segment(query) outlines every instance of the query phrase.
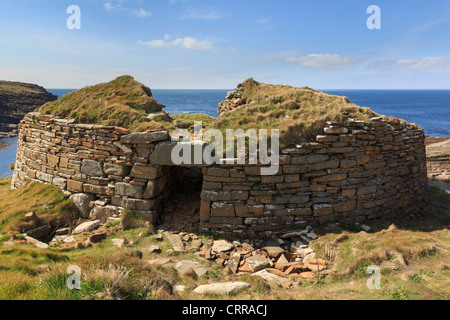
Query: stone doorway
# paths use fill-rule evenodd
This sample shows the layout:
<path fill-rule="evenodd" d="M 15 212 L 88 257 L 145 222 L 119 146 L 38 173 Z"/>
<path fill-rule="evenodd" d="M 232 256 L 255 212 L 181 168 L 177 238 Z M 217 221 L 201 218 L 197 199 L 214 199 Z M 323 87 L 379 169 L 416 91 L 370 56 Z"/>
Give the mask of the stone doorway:
<path fill-rule="evenodd" d="M 181 167 L 180 172 L 170 196 L 162 203 L 162 210 L 159 218 L 158 225 L 163 225 L 170 230 L 182 232 L 194 233 L 199 231 L 200 217 L 199 213 L 200 209 L 200 197 L 202 190 L 203 176 L 201 167 Z"/>

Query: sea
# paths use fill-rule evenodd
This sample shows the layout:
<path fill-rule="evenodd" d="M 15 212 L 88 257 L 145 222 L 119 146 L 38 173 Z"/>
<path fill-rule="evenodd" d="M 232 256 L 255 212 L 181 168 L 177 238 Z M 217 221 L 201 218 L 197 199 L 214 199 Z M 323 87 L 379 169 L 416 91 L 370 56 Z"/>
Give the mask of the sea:
<path fill-rule="evenodd" d="M 349 90 L 325 89 L 321 92 L 348 97 L 352 103 L 370 108 L 379 114 L 387 116 L 393 116 L 421 126 L 427 135 L 437 137 L 450 137 L 450 90 Z M 180 113 L 202 113 L 217 117 L 217 104 L 225 99 L 229 89 L 217 90 L 187 90 L 153 89 L 152 93 L 159 103 L 166 106 L 166 110 L 169 114 Z M 15 162 L 17 137 L 0 140 L 10 146 L 0 151 L 0 177 L 12 176 L 12 172 L 9 168 L 10 164 Z M 77 89 L 46 89 L 50 92 L 60 97 Z"/>

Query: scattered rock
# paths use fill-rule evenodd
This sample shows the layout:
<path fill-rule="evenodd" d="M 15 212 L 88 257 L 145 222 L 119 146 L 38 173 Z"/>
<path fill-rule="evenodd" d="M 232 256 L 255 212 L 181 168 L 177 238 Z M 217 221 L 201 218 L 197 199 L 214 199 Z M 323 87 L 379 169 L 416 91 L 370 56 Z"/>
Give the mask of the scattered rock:
<path fill-rule="evenodd" d="M 63 241 L 64 243 L 68 243 L 68 244 L 77 242 L 78 241 L 74 238 L 76 237 L 70 236 L 69 237 L 65 237 Z"/>
<path fill-rule="evenodd" d="M 250 287 L 251 285 L 245 282 L 228 282 L 224 283 L 215 283 L 206 285 L 202 285 L 196 288 L 196 289 L 192 291 L 199 294 L 221 294 L 225 295 L 238 292 L 246 289 Z"/>
<path fill-rule="evenodd" d="M 169 258 L 161 258 L 157 259 L 149 260 L 148 263 L 152 266 L 164 266 L 172 262 L 173 261 Z"/>
<path fill-rule="evenodd" d="M 220 252 L 226 252 L 230 251 L 235 248 L 234 247 L 233 244 L 225 240 L 216 240 L 214 242 L 212 250 L 215 252 L 219 253 Z"/>
<path fill-rule="evenodd" d="M 258 276 L 267 281 L 268 282 L 275 282 L 280 285 L 287 281 L 286 276 L 280 276 L 270 272 L 266 269 L 265 270 L 261 270 L 257 272 L 252 274 L 252 276 Z"/>
<path fill-rule="evenodd" d="M 316 279 L 316 276 L 311 272 L 303 272 L 299 274 L 302 279 L 311 280 Z"/>
<path fill-rule="evenodd" d="M 104 233 L 100 233 L 94 234 L 89 237 L 89 241 L 92 243 L 96 243 L 100 242 L 105 239 L 107 238 L 107 237 L 106 233 L 102 232 Z"/>
<path fill-rule="evenodd" d="M 25 235 L 25 238 L 27 242 L 32 244 L 36 246 L 37 248 L 46 249 L 49 247 L 48 244 L 38 241 L 38 240 L 31 237 Z"/>
<path fill-rule="evenodd" d="M 268 269 L 264 269 L 268 272 L 281 277 L 285 277 L 286 275 L 285 273 L 277 269 L 270 268 L 266 268 Z"/>
<path fill-rule="evenodd" d="M 160 253 L 161 251 L 160 247 L 155 245 L 151 245 L 153 246 L 150 246 L 147 250 L 150 254 L 155 253 Z"/>
<path fill-rule="evenodd" d="M 101 222 L 100 220 L 94 220 L 96 221 L 91 221 L 85 222 L 76 227 L 74 231 L 73 230 L 73 234 L 79 234 L 84 232 L 88 232 L 93 230 L 99 226 Z"/>
<path fill-rule="evenodd" d="M 314 240 L 318 238 L 318 236 L 313 232 L 309 232 L 311 233 L 307 233 L 306 236 L 311 239 Z"/>
<path fill-rule="evenodd" d="M 242 246 L 242 248 L 246 250 L 251 252 L 255 250 L 253 246 L 247 243 L 243 243 Z"/>
<path fill-rule="evenodd" d="M 309 260 L 309 264 L 314 265 L 321 265 L 325 266 L 327 265 L 326 261 L 320 258 L 317 259 L 315 258 Z"/>
<path fill-rule="evenodd" d="M 302 263 L 305 264 L 306 264 L 311 260 L 315 258 L 316 258 L 316 253 L 314 252 L 312 252 L 308 254 L 303 258 Z"/>
<path fill-rule="evenodd" d="M 153 239 L 157 241 L 163 241 L 164 239 L 162 235 L 161 234 L 157 234 L 153 236 Z"/>
<path fill-rule="evenodd" d="M 27 220 L 31 220 L 35 218 L 36 218 L 36 213 L 33 211 L 30 212 L 25 215 L 25 219 Z"/>
<path fill-rule="evenodd" d="M 294 231 L 286 233 L 280 236 L 280 238 L 284 239 L 300 237 L 300 236 L 308 233 L 310 231 L 306 230 L 297 230 L 299 231 Z"/>
<path fill-rule="evenodd" d="M 178 272 L 181 276 L 185 276 L 192 272 L 192 271 L 200 278 L 208 273 L 208 270 L 202 265 L 198 262 L 190 260 L 183 260 L 185 261 L 178 262 L 174 267 Z"/>
<path fill-rule="evenodd" d="M 202 245 L 202 241 L 199 239 L 195 240 L 192 240 L 189 244 L 187 249 L 190 250 L 198 251 L 201 247 Z"/>
<path fill-rule="evenodd" d="M 253 273 L 273 266 L 273 262 L 268 259 L 260 255 L 255 255 L 245 260 L 247 264 Z"/>
<path fill-rule="evenodd" d="M 176 284 L 174 285 L 173 286 L 173 290 L 176 292 L 180 294 L 182 294 L 185 292 L 186 286 L 177 284 Z"/>
<path fill-rule="evenodd" d="M 289 262 L 286 258 L 284 254 L 282 254 L 279 258 L 276 263 L 280 265 L 288 264 Z"/>
<path fill-rule="evenodd" d="M 386 230 L 389 232 L 394 232 L 398 230 L 397 226 L 394 224 L 393 224 Z"/>
<path fill-rule="evenodd" d="M 120 248 L 124 247 L 126 242 L 125 239 L 113 239 L 111 240 L 113 244 L 113 245 L 118 246 L 116 247 Z"/>
<path fill-rule="evenodd" d="M 326 266 L 322 265 L 315 264 L 315 265 L 308 263 L 304 265 L 306 266 L 305 267 L 309 269 L 310 271 L 319 272 L 320 272 L 326 269 Z"/>
<path fill-rule="evenodd" d="M 268 253 L 271 258 L 278 258 L 285 250 L 280 247 L 278 243 L 279 242 L 272 241 L 268 241 L 263 248 Z"/>
<path fill-rule="evenodd" d="M 181 239 L 182 238 L 178 235 L 169 233 L 166 233 L 166 237 L 168 238 L 170 243 L 172 246 L 174 251 L 177 252 L 184 252 L 185 250 L 185 245 Z"/>
<path fill-rule="evenodd" d="M 70 232 L 70 228 L 59 228 L 61 229 L 57 229 L 55 232 L 55 235 L 59 236 L 60 235 L 66 235 Z"/>
<path fill-rule="evenodd" d="M 231 274 L 236 274 L 238 270 L 241 258 L 241 254 L 237 252 L 233 252 L 231 256 L 227 266 L 230 271 L 233 273 Z"/>

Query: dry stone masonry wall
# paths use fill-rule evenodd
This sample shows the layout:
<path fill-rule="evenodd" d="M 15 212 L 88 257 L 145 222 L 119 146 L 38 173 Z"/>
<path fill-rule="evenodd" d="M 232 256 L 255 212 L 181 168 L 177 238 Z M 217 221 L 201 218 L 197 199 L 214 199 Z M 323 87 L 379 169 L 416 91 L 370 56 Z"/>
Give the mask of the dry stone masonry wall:
<path fill-rule="evenodd" d="M 343 127 L 330 122 L 324 129 L 324 134 L 316 137 L 316 142 L 308 143 L 282 152 L 278 174 L 271 176 L 261 176 L 259 166 L 227 166 L 204 168 L 204 180 L 201 207 L 201 226 L 204 231 L 213 230 L 218 233 L 261 237 L 280 235 L 295 228 L 301 230 L 307 225 L 314 225 L 333 222 L 356 222 L 384 217 L 399 217 L 420 212 L 426 204 L 427 182 L 424 134 L 422 130 L 396 119 L 389 122 L 380 118 L 373 118 L 369 124 L 351 119 Z"/>
<path fill-rule="evenodd" d="M 37 113 L 30 113 L 21 121 L 20 126 L 16 164 L 12 182 L 12 188 L 20 188 L 27 179 L 50 183 L 72 194 L 72 198 L 80 209 L 83 218 L 105 221 L 112 216 L 119 216 L 124 209 L 131 209 L 140 217 L 152 222 L 157 220 L 162 199 L 177 178 L 177 168 L 156 166 L 149 165 L 149 157 L 158 142 L 167 140 L 169 136 L 166 131 L 158 132 L 134 133 L 129 134 L 127 130 L 122 128 L 94 125 L 78 124 L 71 120 L 58 119 Z"/>
<path fill-rule="evenodd" d="M 324 134 L 316 137 L 316 142 L 305 143 L 294 148 L 282 150 L 278 174 L 271 176 L 260 176 L 260 166 L 230 165 L 216 165 L 203 168 L 203 189 L 201 195 L 200 218 L 200 231 L 211 231 L 226 236 L 268 237 L 303 230 L 305 226 L 336 222 L 356 222 L 384 217 L 399 217 L 420 212 L 426 204 L 427 192 L 427 173 L 423 130 L 398 120 L 385 120 L 381 118 L 374 118 L 368 123 L 350 119 L 343 125 L 329 123 L 324 129 Z M 152 164 L 151 155 L 158 144 L 165 145 L 170 138 L 167 132 L 130 133 L 123 128 L 78 124 L 71 120 L 58 119 L 37 113 L 29 113 L 20 124 L 20 129 L 16 164 L 12 182 L 12 188 L 19 188 L 28 180 L 35 180 L 54 184 L 70 194 L 82 213 L 83 218 L 105 221 L 110 217 L 119 216 L 124 209 L 131 209 L 139 216 L 153 223 L 157 221 L 164 198 L 169 197 L 172 189 L 180 174 L 180 167 Z"/>

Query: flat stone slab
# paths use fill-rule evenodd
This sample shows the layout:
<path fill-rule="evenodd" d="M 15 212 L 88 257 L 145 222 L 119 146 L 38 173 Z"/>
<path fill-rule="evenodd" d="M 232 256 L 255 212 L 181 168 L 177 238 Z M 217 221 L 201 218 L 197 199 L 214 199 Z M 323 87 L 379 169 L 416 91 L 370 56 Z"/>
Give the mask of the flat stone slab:
<path fill-rule="evenodd" d="M 183 275 L 192 270 L 199 278 L 207 274 L 208 270 L 202 265 L 198 262 L 190 260 L 183 260 L 185 261 L 178 262 L 174 267 L 180 275 Z"/>
<path fill-rule="evenodd" d="M 280 247 L 277 241 L 269 241 L 264 245 L 263 249 L 268 253 L 271 258 L 277 258 L 286 251 Z"/>
<path fill-rule="evenodd" d="M 136 133 L 132 133 L 121 137 L 121 142 L 125 144 L 150 144 L 154 142 L 159 141 L 167 140 L 169 136 L 168 132 L 166 131 L 159 131 L 157 132 Z"/>
<path fill-rule="evenodd" d="M 182 166 L 186 167 L 197 166 L 210 165 L 204 161 L 204 156 L 197 164 L 194 157 L 196 149 L 201 150 L 201 154 L 203 155 L 206 148 L 208 148 L 208 144 L 205 142 L 191 141 L 183 142 L 179 142 L 165 141 L 167 142 L 162 142 L 156 145 L 155 149 L 150 156 L 150 164 L 154 165 L 175 166 Z M 191 156 L 185 160 L 187 162 L 177 163 L 172 156 L 172 151 L 179 159 L 180 150 L 185 150 L 182 152 L 189 150 Z M 179 148 L 174 151 L 175 147 Z"/>
<path fill-rule="evenodd" d="M 254 256 L 247 258 L 246 261 L 247 264 L 253 272 L 255 272 L 271 267 L 273 264 L 270 260 L 260 255 L 254 255 Z"/>
<path fill-rule="evenodd" d="M 238 292 L 246 289 L 250 287 L 251 287 L 251 285 L 245 282 L 227 282 L 225 283 L 215 283 L 207 285 L 202 285 L 196 288 L 196 289 L 192 291 L 199 294 L 222 294 L 224 295 Z"/>
<path fill-rule="evenodd" d="M 166 237 L 167 237 L 175 252 L 184 252 L 185 250 L 185 245 L 181 239 L 182 238 L 178 235 L 170 234 L 171 233 L 166 233 Z"/>
<path fill-rule="evenodd" d="M 91 221 L 85 222 L 76 227 L 74 231 L 73 230 L 73 234 L 79 234 L 84 232 L 88 232 L 93 230 L 99 226 L 101 222 L 100 220 L 94 220 L 96 221 Z"/>
<path fill-rule="evenodd" d="M 225 240 L 216 240 L 214 242 L 212 250 L 215 252 L 219 253 L 220 252 L 227 252 L 233 249 L 234 248 L 233 244 Z"/>
<path fill-rule="evenodd" d="M 286 280 L 288 279 L 279 276 L 266 270 L 262 270 L 252 274 L 251 276 L 258 276 L 267 281 L 268 282 L 274 281 L 279 283 L 283 283 L 289 280 Z"/>
<path fill-rule="evenodd" d="M 292 231 L 284 234 L 280 236 L 280 238 L 285 239 L 299 237 L 302 235 L 306 234 L 310 231 L 306 230 L 298 230 L 296 231 Z"/>
<path fill-rule="evenodd" d="M 37 248 L 46 249 L 49 247 L 48 244 L 38 241 L 38 240 L 28 236 L 25 236 L 26 241 L 29 243 L 30 243 L 34 244 Z"/>
<path fill-rule="evenodd" d="M 165 266 L 171 263 L 173 261 L 169 258 L 161 258 L 157 259 L 149 260 L 148 263 L 152 266 Z"/>

